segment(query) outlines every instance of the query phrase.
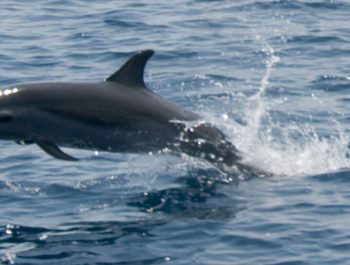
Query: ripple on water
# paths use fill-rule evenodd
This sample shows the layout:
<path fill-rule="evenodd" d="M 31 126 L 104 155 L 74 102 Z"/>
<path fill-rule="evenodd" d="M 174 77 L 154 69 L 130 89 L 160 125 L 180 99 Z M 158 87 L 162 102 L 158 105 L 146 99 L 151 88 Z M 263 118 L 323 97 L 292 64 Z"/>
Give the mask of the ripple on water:
<path fill-rule="evenodd" d="M 348 264 L 349 242 L 349 196 L 348 104 L 348 61 L 350 32 L 347 27 L 350 5 L 345 1 L 229 1 L 169 1 L 141 0 L 136 3 L 96 1 L 90 3 L 72 0 L 52 0 L 31 2 L 2 0 L 0 4 L 1 27 L 0 32 L 0 81 L 3 88 L 19 83 L 52 80 L 100 80 L 109 75 L 137 50 L 152 48 L 157 52 L 146 68 L 146 82 L 152 90 L 168 99 L 197 112 L 224 131 L 253 165 L 278 173 L 274 176 L 243 181 L 204 162 L 186 157 L 179 158 L 155 154 L 151 156 L 68 151 L 82 160 L 78 164 L 57 161 L 34 146 L 21 146 L 1 141 L 0 182 L 0 264 L 166 264 L 327 264 Z"/>

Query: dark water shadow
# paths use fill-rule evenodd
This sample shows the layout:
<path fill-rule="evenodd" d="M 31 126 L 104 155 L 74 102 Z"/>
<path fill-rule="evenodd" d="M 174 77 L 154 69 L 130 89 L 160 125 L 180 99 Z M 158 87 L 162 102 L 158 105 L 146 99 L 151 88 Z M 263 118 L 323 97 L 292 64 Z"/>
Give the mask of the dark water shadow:
<path fill-rule="evenodd" d="M 230 180 L 219 171 L 215 169 L 200 169 L 196 168 L 189 171 L 186 175 L 176 178 L 175 187 L 139 194 L 130 198 L 127 203 L 131 210 L 136 209 L 132 216 L 137 216 L 137 212 L 141 212 L 139 217 L 128 218 L 121 221 L 95 221 L 87 222 L 78 220 L 61 224 L 57 228 L 33 227 L 22 225 L 11 225 L 0 227 L 0 264 L 46 264 L 50 263 L 57 264 L 162 264 L 172 259 L 177 259 L 181 258 L 170 243 L 167 247 L 163 246 L 163 251 L 159 252 L 159 242 L 166 242 L 170 238 L 176 242 L 196 240 L 200 235 L 207 240 L 206 229 L 212 230 L 219 229 L 223 224 L 235 218 L 236 214 L 246 208 L 245 201 L 237 196 L 239 182 L 234 177 Z M 184 238 L 178 236 L 180 231 Z M 9 254 L 13 253 L 14 261 Z"/>
<path fill-rule="evenodd" d="M 161 226 L 164 222 L 152 220 L 145 221 L 125 222 L 109 221 L 111 222 L 78 222 L 63 224 L 60 228 L 54 229 L 39 227 L 13 226 L 0 227 L 0 264 L 49 264 L 90 264 L 159 264 L 164 262 L 169 257 L 163 257 L 145 249 L 144 246 L 153 242 L 157 237 L 150 232 L 155 227 Z"/>
<path fill-rule="evenodd" d="M 319 183 L 325 183 L 336 184 L 338 185 L 342 183 L 347 184 L 350 182 L 350 170 L 349 168 L 345 168 L 343 169 L 337 170 L 333 172 L 323 173 L 325 174 L 312 175 L 307 177 L 309 180 L 316 181 Z"/>
<path fill-rule="evenodd" d="M 177 187 L 151 191 L 152 192 L 142 193 L 130 199 L 127 205 L 133 207 L 137 207 L 140 211 L 150 213 L 160 213 L 171 216 L 171 218 L 183 219 L 187 219 L 191 218 L 205 220 L 217 220 L 226 221 L 234 218 L 237 213 L 245 208 L 244 203 L 241 199 L 235 198 L 234 194 L 239 182 L 237 176 L 233 176 L 229 178 L 220 171 L 215 169 L 192 169 L 184 176 L 179 177 L 176 181 Z"/>

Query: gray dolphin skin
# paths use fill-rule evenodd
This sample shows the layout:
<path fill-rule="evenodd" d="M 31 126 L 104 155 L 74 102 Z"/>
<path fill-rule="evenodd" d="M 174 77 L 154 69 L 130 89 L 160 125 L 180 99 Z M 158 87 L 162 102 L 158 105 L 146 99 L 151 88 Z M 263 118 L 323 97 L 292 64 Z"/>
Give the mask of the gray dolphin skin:
<path fill-rule="evenodd" d="M 143 79 L 144 68 L 148 60 L 153 54 L 153 50 L 144 50 L 134 55 L 116 72 L 104 81 L 92 83 L 67 83 L 61 82 L 20 84 L 4 90 L 0 91 L 0 139 L 11 140 L 23 144 L 35 143 L 45 152 L 58 159 L 73 161 L 77 159 L 61 150 L 60 146 L 65 147 L 114 152 L 145 153 L 167 150 L 176 154 L 185 154 L 204 159 L 212 163 L 233 166 L 241 170 L 248 170 L 251 166 L 244 165 L 239 152 L 220 130 L 209 123 L 202 122 L 198 115 L 188 110 L 181 108 L 157 95 L 147 88 Z"/>

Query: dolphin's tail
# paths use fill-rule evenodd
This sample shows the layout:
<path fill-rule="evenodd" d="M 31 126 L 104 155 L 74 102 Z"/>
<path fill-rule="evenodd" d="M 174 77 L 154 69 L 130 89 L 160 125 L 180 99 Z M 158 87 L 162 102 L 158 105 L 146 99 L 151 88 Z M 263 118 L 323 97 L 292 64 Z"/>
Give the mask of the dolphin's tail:
<path fill-rule="evenodd" d="M 221 131 L 213 125 L 208 123 L 203 123 L 193 127 L 183 129 L 183 132 L 180 138 L 180 150 L 188 155 L 205 159 L 215 165 L 220 166 L 224 165 L 230 168 L 236 169 L 246 175 L 265 176 L 269 174 L 259 169 L 244 163 L 242 160 L 241 152 L 229 141 L 222 131 Z"/>
<path fill-rule="evenodd" d="M 203 123 L 198 125 L 191 127 L 183 129 L 180 139 L 180 150 L 183 152 L 195 157 L 200 157 L 213 163 L 222 163 L 228 166 L 232 166 L 242 159 L 239 151 L 237 149 L 231 142 L 227 140 L 226 136 L 217 128 L 211 124 L 207 123 Z"/>

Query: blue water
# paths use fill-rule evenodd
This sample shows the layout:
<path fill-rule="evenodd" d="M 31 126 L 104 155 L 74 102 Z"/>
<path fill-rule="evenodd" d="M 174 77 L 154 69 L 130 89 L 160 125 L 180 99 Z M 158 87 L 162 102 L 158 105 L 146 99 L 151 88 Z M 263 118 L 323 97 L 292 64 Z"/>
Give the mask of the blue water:
<path fill-rule="evenodd" d="M 0 264 L 275 264 L 350 264 L 350 154 L 348 149 L 350 130 L 350 34 L 349 24 L 350 2 L 331 0 L 277 1 L 233 0 L 119 1 L 41 0 L 31 2 L 2 0 L 0 4 L 0 86 L 4 88 L 18 83 L 50 80 L 65 81 L 93 81 L 105 79 L 136 51 L 151 48 L 157 52 L 147 66 L 145 77 L 147 85 L 156 93 L 200 114 L 223 130 L 245 155 L 246 162 L 273 173 L 267 178 L 228 174 L 203 161 L 185 156 L 98 153 L 66 149 L 68 153 L 83 159 L 74 163 L 55 160 L 34 145 L 20 146 L 12 142 L 0 141 Z"/>

